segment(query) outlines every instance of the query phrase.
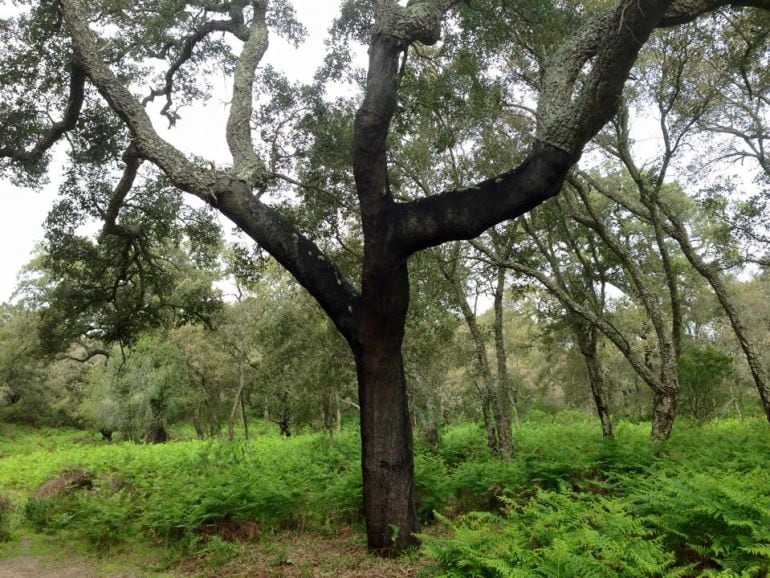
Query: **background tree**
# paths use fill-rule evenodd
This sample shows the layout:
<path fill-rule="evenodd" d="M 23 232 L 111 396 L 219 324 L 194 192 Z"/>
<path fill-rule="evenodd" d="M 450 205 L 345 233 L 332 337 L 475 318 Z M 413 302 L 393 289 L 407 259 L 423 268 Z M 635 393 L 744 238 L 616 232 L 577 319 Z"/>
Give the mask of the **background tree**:
<path fill-rule="evenodd" d="M 90 418 L 101 428 L 121 431 L 127 438 L 135 441 L 144 440 L 153 443 L 161 443 L 168 440 L 168 425 L 187 412 L 189 378 L 183 353 L 160 335 L 144 335 L 124 357 L 118 352 L 110 357 L 106 365 L 95 365 L 90 372 L 89 410 Z"/>

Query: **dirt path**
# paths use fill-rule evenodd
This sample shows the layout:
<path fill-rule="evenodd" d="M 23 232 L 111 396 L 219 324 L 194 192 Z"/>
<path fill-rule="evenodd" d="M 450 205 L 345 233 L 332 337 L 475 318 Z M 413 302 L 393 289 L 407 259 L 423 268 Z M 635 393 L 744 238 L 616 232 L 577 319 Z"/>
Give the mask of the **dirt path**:
<path fill-rule="evenodd" d="M 60 563 L 34 556 L 22 556 L 0 561 L 0 578 L 97 578 L 97 575 L 92 567 L 71 562 Z"/>

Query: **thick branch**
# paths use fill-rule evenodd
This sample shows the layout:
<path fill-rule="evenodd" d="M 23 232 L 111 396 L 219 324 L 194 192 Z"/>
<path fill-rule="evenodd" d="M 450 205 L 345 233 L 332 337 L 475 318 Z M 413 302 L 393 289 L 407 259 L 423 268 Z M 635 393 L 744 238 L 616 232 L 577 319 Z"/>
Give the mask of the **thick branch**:
<path fill-rule="evenodd" d="M 266 16 L 266 2 L 253 2 L 254 15 L 252 24 L 235 69 L 233 85 L 233 94 L 227 126 L 227 142 L 234 161 L 233 173 L 236 177 L 254 186 L 265 177 L 266 171 L 265 163 L 257 155 L 253 146 L 251 132 L 251 124 L 253 92 L 256 70 L 268 47 L 268 32 L 265 20 Z"/>
<path fill-rule="evenodd" d="M 445 13 L 460 0 L 410 0 L 405 8 L 401 6 L 394 0 L 378 0 L 376 10 L 376 33 L 382 33 L 399 39 L 404 47 L 414 42 L 420 42 L 427 45 L 435 44 L 440 39 L 441 26 Z"/>
<path fill-rule="evenodd" d="M 537 138 L 578 155 L 585 145 L 615 114 L 627 78 L 640 50 L 672 2 L 664 0 L 641 2 L 634 0 L 622 0 L 614 10 L 593 17 L 557 52 L 545 68 L 538 110 L 541 120 Z"/>
<path fill-rule="evenodd" d="M 132 145 L 123 155 L 123 159 L 126 165 L 124 172 L 110 199 L 108 206 L 103 216 L 104 222 L 102 230 L 102 235 L 114 235 L 131 239 L 135 239 L 135 234 L 131 231 L 122 226 L 117 224 L 117 219 L 122 205 L 132 188 L 140 166 L 142 161 Z"/>
<path fill-rule="evenodd" d="M 675 0 L 665 13 L 659 24 L 660 27 L 671 27 L 691 22 L 706 13 L 728 6 L 736 8 L 745 7 L 753 7 L 766 10 L 770 10 L 770 0 Z"/>
<path fill-rule="evenodd" d="M 452 240 L 471 239 L 501 221 L 521 216 L 559 192 L 566 174 L 577 157 L 544 143 L 536 143 L 528 158 L 517 168 L 468 188 L 454 190 L 395 206 L 395 220 L 391 223 L 393 238 L 404 253 L 408 254 Z"/>
<path fill-rule="evenodd" d="M 178 188 L 201 198 L 215 207 L 240 227 L 298 279 L 321 305 L 348 341 L 357 339 L 358 294 L 344 276 L 326 257 L 321 250 L 274 210 L 265 205 L 255 198 L 250 184 L 235 178 L 230 173 L 202 168 L 192 163 L 179 151 L 157 135 L 144 108 L 120 82 L 101 59 L 95 34 L 88 28 L 88 20 L 81 0 L 62 0 L 62 7 L 67 27 L 76 56 L 90 79 L 111 107 L 129 127 L 138 154 L 159 167 Z"/>
<path fill-rule="evenodd" d="M 346 339 L 355 341 L 358 337 L 360 297 L 357 291 L 343 274 L 334 264 L 314 243 L 299 232 L 291 223 L 246 191 L 228 191 L 219 195 L 216 208 L 237 225 L 288 270 L 315 298 Z"/>
<path fill-rule="evenodd" d="M 524 163 L 515 169 L 466 189 L 448 192 L 400 206 L 393 232 L 394 243 L 409 253 L 451 240 L 472 238 L 499 221 L 518 217 L 558 193 L 569 168 L 578 160 L 584 146 L 615 113 L 625 81 L 639 51 L 670 2 L 659 0 L 642 4 L 632 0 L 625 0 L 613 11 L 604 13 L 590 20 L 579 33 L 556 54 L 546 70 L 539 109 L 542 122 L 538 130 L 538 140 Z M 581 69 L 590 62 L 590 69 L 577 91 L 576 86 Z"/>

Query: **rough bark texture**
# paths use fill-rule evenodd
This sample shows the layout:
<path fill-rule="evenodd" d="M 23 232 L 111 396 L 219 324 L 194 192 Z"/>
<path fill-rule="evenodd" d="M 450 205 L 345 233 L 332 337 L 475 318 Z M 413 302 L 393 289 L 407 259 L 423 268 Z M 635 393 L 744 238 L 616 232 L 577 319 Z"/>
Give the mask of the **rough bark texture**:
<path fill-rule="evenodd" d="M 675 386 L 669 389 L 664 389 L 655 393 L 653 404 L 653 413 L 651 439 L 654 441 L 666 441 L 670 436 L 676 414 L 678 399 L 678 387 Z"/>
<path fill-rule="evenodd" d="M 364 262 L 361 282 L 362 292 L 360 326 L 357 339 L 350 341 L 355 355 L 358 381 L 362 443 L 362 460 L 364 487 L 364 505 L 369 549 L 383 555 L 395 554 L 416 543 L 415 533 L 419 526 L 414 501 L 414 483 L 411 426 L 403 361 L 401 351 L 409 299 L 409 280 L 405 257 L 393 254 L 387 232 L 393 201 L 389 188 L 386 153 L 387 131 L 396 106 L 398 61 L 403 47 L 399 38 L 379 33 L 372 42 L 365 99 L 357 114 L 354 128 L 353 169 L 361 211 L 364 240 Z"/>
<path fill-rule="evenodd" d="M 369 549 L 384 555 L 395 554 L 407 546 L 417 544 L 414 535 L 419 527 L 414 501 L 414 485 L 411 423 L 408 410 L 407 388 L 401 351 L 409 294 L 408 275 L 405 263 L 395 269 L 375 260 L 370 260 L 365 267 L 363 278 L 364 299 L 361 339 L 355 350 L 358 379 L 362 444 L 362 460 L 364 487 L 364 504 Z"/>

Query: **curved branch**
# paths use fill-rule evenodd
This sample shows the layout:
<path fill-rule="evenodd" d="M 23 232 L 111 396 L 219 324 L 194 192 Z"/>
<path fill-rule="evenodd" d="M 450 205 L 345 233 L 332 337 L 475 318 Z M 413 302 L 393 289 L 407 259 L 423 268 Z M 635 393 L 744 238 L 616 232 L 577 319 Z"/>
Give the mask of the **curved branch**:
<path fill-rule="evenodd" d="M 153 89 L 142 101 L 143 106 L 153 101 L 156 97 L 165 96 L 166 102 L 161 110 L 161 114 L 167 118 L 170 126 L 174 126 L 179 117 L 175 112 L 169 110 L 172 104 L 172 97 L 174 77 L 179 70 L 192 56 L 194 47 L 209 34 L 216 31 L 229 32 L 240 38 L 244 35 L 238 23 L 229 20 L 208 21 L 198 30 L 184 39 L 182 43 L 182 47 L 179 54 L 164 75 L 164 87 Z"/>
<path fill-rule="evenodd" d="M 517 168 L 467 188 L 453 190 L 407 203 L 397 204 L 394 208 L 394 218 L 391 224 L 391 234 L 395 244 L 407 255 L 452 240 L 471 239 L 501 221 L 518 217 L 559 193 L 564 179 L 570 167 L 577 161 L 577 157 L 545 143 L 535 143 L 532 151 L 526 160 Z"/>
<path fill-rule="evenodd" d="M 273 209 L 260 202 L 252 193 L 252 185 L 234 177 L 231 173 L 203 168 L 192 163 L 178 150 L 158 136 L 144 108 L 101 59 L 95 34 L 90 30 L 82 0 L 61 0 L 62 10 L 75 53 L 86 73 L 103 97 L 129 128 L 137 154 L 159 167 L 179 189 L 197 196 L 213 206 L 236 224 L 297 278 L 300 283 L 312 294 L 349 342 L 358 339 L 359 295 L 343 274 L 316 245 Z"/>
<path fill-rule="evenodd" d="M 397 206 L 392 233 L 392 242 L 407 254 L 451 240 L 472 238 L 498 222 L 520 216 L 558 193 L 569 169 L 578 159 L 585 145 L 615 113 L 626 79 L 639 51 L 671 2 L 660 0 L 642 3 L 632 0 L 623 0 L 616 9 L 594 17 L 557 53 L 547 69 L 538 111 L 542 121 L 538 129 L 537 140 L 526 160 L 517 168 L 467 188 Z M 590 63 L 590 69 L 577 91 L 577 81 L 583 67 Z"/>
<path fill-rule="evenodd" d="M 68 101 L 61 120 L 53 124 L 31 150 L 17 150 L 10 147 L 0 147 L 0 158 L 9 158 L 16 162 L 27 163 L 33 163 L 39 161 L 45 153 L 49 149 L 67 132 L 73 129 L 76 125 L 83 105 L 86 74 L 83 68 L 77 64 L 72 64 Z"/>
<path fill-rule="evenodd" d="M 659 24 L 660 27 L 671 27 L 688 23 L 709 12 L 728 6 L 736 8 L 747 7 L 752 7 L 766 10 L 770 10 L 770 0 L 676 0 L 671 5 L 664 15 Z"/>
<path fill-rule="evenodd" d="M 124 201 L 132 188 L 140 166 L 142 161 L 137 152 L 132 144 L 124 154 L 123 159 L 126 164 L 123 174 L 110 199 L 107 209 L 103 214 L 104 224 L 102 230 L 101 235 L 112 235 L 124 237 L 133 240 L 136 234 L 122 226 L 117 224 L 118 215 Z"/>

